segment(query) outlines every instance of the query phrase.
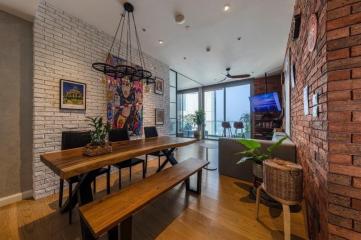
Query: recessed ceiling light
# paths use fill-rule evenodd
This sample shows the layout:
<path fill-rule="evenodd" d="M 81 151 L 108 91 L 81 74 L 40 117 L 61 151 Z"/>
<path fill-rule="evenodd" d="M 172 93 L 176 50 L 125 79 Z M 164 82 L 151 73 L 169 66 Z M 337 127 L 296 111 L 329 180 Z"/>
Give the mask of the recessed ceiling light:
<path fill-rule="evenodd" d="M 164 43 L 164 41 L 162 40 L 160 40 L 158 41 L 160 45 L 163 45 Z"/>
<path fill-rule="evenodd" d="M 226 12 L 230 10 L 230 6 L 231 5 L 227 4 L 225 5 L 224 6 L 224 11 Z"/>
<path fill-rule="evenodd" d="M 183 59 L 186 60 L 188 58 L 184 57 Z"/>
<path fill-rule="evenodd" d="M 184 24 L 185 22 L 185 18 L 183 14 L 179 13 L 177 15 L 176 13 L 175 20 L 177 24 Z"/>

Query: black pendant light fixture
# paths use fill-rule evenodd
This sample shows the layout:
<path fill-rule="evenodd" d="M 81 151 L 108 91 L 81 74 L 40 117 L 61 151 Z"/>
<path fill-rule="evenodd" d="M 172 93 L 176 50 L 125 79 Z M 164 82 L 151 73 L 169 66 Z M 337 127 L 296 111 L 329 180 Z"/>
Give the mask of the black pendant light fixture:
<path fill-rule="evenodd" d="M 123 36 L 125 39 L 125 60 L 117 65 L 110 65 L 107 61 L 103 62 L 96 62 L 92 64 L 93 69 L 101 72 L 115 79 L 126 77 L 131 81 L 142 81 L 147 84 L 155 83 L 155 79 L 150 71 L 146 70 L 144 58 L 143 53 L 140 42 L 136 24 L 134 14 L 134 6 L 128 2 L 123 3 L 124 9 L 117 27 L 111 46 L 108 52 L 107 56 L 111 55 L 114 45 L 117 40 L 117 36 L 120 36 L 119 40 L 119 44 L 117 58 L 122 59 L 120 56 L 122 46 Z M 133 64 L 132 45 L 132 32 L 134 32 L 134 37 L 135 37 L 140 66 Z"/>

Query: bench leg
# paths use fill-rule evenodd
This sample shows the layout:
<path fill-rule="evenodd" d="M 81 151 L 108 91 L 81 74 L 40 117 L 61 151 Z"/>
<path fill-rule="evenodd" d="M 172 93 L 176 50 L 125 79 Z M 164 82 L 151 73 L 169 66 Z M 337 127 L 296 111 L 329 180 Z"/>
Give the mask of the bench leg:
<path fill-rule="evenodd" d="M 119 236 L 118 232 L 118 228 L 119 230 L 118 224 L 117 226 L 113 228 L 108 231 L 108 240 L 118 240 L 118 234 Z"/>
<path fill-rule="evenodd" d="M 81 232 L 82 236 L 82 240 L 96 240 L 96 239 L 92 234 L 87 225 L 81 217 L 80 216 Z"/>
<path fill-rule="evenodd" d="M 126 219 L 120 224 L 120 239 L 123 240 L 132 240 L 132 216 L 131 216 Z"/>
<path fill-rule="evenodd" d="M 202 169 L 197 172 L 197 186 L 196 190 L 191 189 L 190 186 L 190 180 L 189 178 L 185 180 L 186 188 L 187 191 L 193 192 L 199 194 L 201 194 L 202 182 Z"/>

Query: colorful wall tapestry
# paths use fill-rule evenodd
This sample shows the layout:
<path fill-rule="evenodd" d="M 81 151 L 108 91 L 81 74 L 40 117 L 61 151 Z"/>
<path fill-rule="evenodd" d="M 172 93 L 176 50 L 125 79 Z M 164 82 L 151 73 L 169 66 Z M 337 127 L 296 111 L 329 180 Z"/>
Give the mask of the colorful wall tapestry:
<path fill-rule="evenodd" d="M 115 79 L 108 76 L 106 77 L 107 83 L 107 117 L 108 121 L 112 126 L 112 128 L 125 128 L 129 131 L 130 135 L 142 135 L 143 115 L 143 85 L 141 81 L 134 80 L 130 81 L 128 77 L 121 78 Z M 118 58 L 114 56 L 108 56 L 108 64 L 115 65 L 120 64 L 123 60 Z"/>

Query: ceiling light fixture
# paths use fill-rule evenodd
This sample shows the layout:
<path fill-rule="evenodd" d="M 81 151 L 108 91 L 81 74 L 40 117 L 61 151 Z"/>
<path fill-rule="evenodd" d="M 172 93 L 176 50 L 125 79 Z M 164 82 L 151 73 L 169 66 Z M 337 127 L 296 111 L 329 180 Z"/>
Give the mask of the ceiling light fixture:
<path fill-rule="evenodd" d="M 175 20 L 177 24 L 181 24 L 180 25 L 185 23 L 185 16 L 183 14 L 177 13 L 175 16 Z"/>
<path fill-rule="evenodd" d="M 152 73 L 146 69 L 144 57 L 142 49 L 139 38 L 137 27 L 135 22 L 134 11 L 134 6 L 128 2 L 125 2 L 123 5 L 124 9 L 120 19 L 110 48 L 107 54 L 105 62 L 96 62 L 92 64 L 93 69 L 101 72 L 117 80 L 121 78 L 127 78 L 131 81 L 142 81 L 147 84 L 154 83 L 156 79 L 152 78 Z M 132 51 L 132 39 L 136 39 L 137 52 L 139 58 L 140 66 L 135 65 L 133 62 L 135 56 L 133 56 Z M 112 50 L 117 39 L 118 33 L 120 33 L 119 43 L 117 51 L 117 58 L 116 63 L 111 63 Z M 125 58 L 120 57 L 121 49 L 124 45 L 126 48 L 124 52 L 126 53 Z M 125 38 L 125 44 L 122 43 L 123 37 Z M 132 31 L 133 33 L 135 38 L 132 38 Z"/>
<path fill-rule="evenodd" d="M 226 12 L 230 10 L 230 6 L 231 5 L 227 4 L 225 5 L 224 6 L 224 11 Z"/>
<path fill-rule="evenodd" d="M 164 43 L 164 41 L 162 40 L 160 40 L 158 41 L 160 45 L 163 45 Z"/>

